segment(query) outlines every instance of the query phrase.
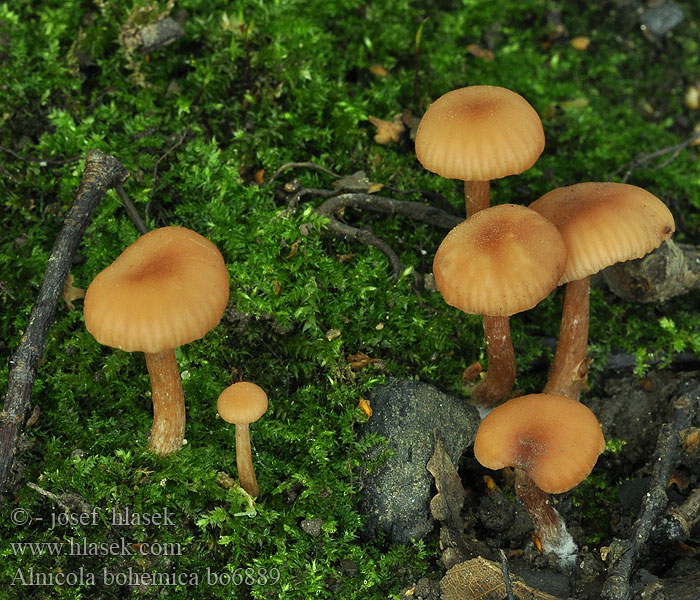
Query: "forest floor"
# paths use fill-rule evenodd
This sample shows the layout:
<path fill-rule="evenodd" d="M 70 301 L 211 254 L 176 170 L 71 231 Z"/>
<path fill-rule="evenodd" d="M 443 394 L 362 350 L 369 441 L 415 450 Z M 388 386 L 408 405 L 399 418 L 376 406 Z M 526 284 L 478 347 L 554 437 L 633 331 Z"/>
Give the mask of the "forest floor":
<path fill-rule="evenodd" d="M 10 390 L 0 417 L 1 465 L 13 463 L 2 485 L 0 513 L 0 599 L 233 598 L 479 598 L 507 598 L 503 564 L 535 591 L 516 587 L 517 597 L 697 599 L 699 573 L 697 405 L 700 309 L 695 280 L 700 232 L 700 9 L 696 2 L 408 1 L 365 3 L 357 1 L 181 1 L 47 0 L 0 3 L 0 388 Z M 541 117 L 547 145 L 532 169 L 491 183 L 492 203 L 528 204 L 555 187 L 587 181 L 623 181 L 649 190 L 669 207 L 676 221 L 675 241 L 688 258 L 672 295 L 619 298 L 602 279 L 592 286 L 589 389 L 581 397 L 600 419 L 608 444 L 588 480 L 554 499 L 582 553 L 573 573 L 560 571 L 533 548 L 529 526 L 507 475 L 483 469 L 468 446 L 456 466 L 465 491 L 455 562 L 440 521 L 424 538 L 392 543 L 386 533 L 365 537 L 363 472 L 381 467 L 365 457 L 388 440 L 366 432 L 373 395 L 390 377 L 426 383 L 468 405 L 472 386 L 461 377 L 468 365 L 486 361 L 481 319 L 446 305 L 432 279 L 432 260 L 445 233 L 465 216 L 461 183 L 426 171 L 416 159 L 413 140 L 417 123 L 429 105 L 447 91 L 474 84 L 500 85 L 520 93 Z M 134 212 L 149 229 L 179 224 L 207 237 L 222 252 L 230 279 L 230 298 L 219 325 L 205 337 L 175 350 L 187 404 L 186 445 L 171 457 L 148 452 L 153 403 L 143 355 L 100 346 L 84 326 L 82 291 L 140 234 Z M 83 180 L 86 156 L 95 149 L 115 158 L 130 176 L 99 198 L 76 252 L 66 262 L 72 282 L 41 308 L 51 326 L 33 350 L 32 365 L 16 358 L 43 280 L 57 265 L 49 256 Z M 559 290 L 510 322 L 518 361 L 517 389 L 530 394 L 542 390 L 558 333 L 563 291 Z M 270 410 L 250 429 L 260 494 L 254 503 L 237 483 L 234 428 L 218 417 L 215 403 L 223 388 L 239 380 L 254 381 L 268 393 Z M 24 368 L 37 374 L 21 402 L 12 390 L 11 378 Z M 122 204 L 124 195 L 134 203 L 131 217 Z"/>

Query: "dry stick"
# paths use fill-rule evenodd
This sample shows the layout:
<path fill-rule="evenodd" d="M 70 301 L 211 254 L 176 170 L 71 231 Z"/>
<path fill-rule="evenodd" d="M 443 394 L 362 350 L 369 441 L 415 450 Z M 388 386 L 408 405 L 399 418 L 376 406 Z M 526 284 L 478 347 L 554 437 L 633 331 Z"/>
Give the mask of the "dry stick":
<path fill-rule="evenodd" d="M 451 229 L 464 219 L 447 213 L 434 207 L 422 203 L 388 198 L 366 193 L 345 193 L 328 199 L 315 209 L 317 213 L 327 217 L 329 221 L 327 227 L 330 232 L 344 239 L 358 241 L 373 246 L 385 254 L 389 260 L 393 273 L 393 279 L 397 280 L 405 270 L 398 256 L 388 244 L 368 230 L 362 230 L 345 224 L 337 220 L 333 214 L 338 210 L 348 206 L 365 209 L 385 214 L 396 214 L 409 217 L 442 228 Z"/>
<path fill-rule="evenodd" d="M 270 186 L 283 171 L 293 168 L 304 168 L 317 170 L 336 178 L 340 178 L 340 175 L 337 174 L 324 167 L 311 162 L 289 162 L 291 163 L 286 163 L 279 167 L 266 183 L 266 186 Z"/>
<path fill-rule="evenodd" d="M 630 600 L 632 596 L 629 580 L 636 561 L 656 522 L 668 502 L 666 491 L 667 483 L 675 464 L 680 438 L 680 431 L 688 427 L 694 412 L 697 411 L 700 400 L 700 384 L 694 388 L 678 397 L 673 403 L 673 414 L 671 422 L 663 425 L 658 437 L 649 492 L 645 495 L 645 503 L 634 525 L 632 533 L 628 539 L 622 542 L 624 551 L 611 568 L 600 596 L 605 600 Z"/>
<path fill-rule="evenodd" d="M 501 549 L 499 550 L 501 561 L 501 567 L 505 586 L 506 596 L 506 600 L 516 600 L 516 599 L 513 593 L 512 584 L 507 558 L 505 552 Z"/>
<path fill-rule="evenodd" d="M 75 253 L 95 207 L 103 198 L 107 190 L 126 181 L 128 173 L 117 159 L 98 150 L 91 150 L 87 153 L 85 170 L 73 204 L 57 237 L 48 260 L 47 268 L 26 328 L 19 345 L 11 357 L 7 392 L 2 412 L 0 412 L 0 499 L 11 467 L 16 446 L 27 413 L 31 405 L 31 394 L 37 371 L 38 362 L 42 358 L 49 328 Z"/>
<path fill-rule="evenodd" d="M 694 489 L 682 504 L 671 509 L 667 513 L 660 521 L 654 531 L 656 537 L 664 537 L 669 540 L 676 540 L 683 541 L 687 539 L 691 536 L 693 530 L 700 521 L 700 489 Z"/>
<path fill-rule="evenodd" d="M 629 178 L 636 169 L 659 157 L 670 153 L 672 156 L 661 164 L 655 167 L 656 170 L 663 168 L 675 159 L 682 150 L 690 146 L 700 138 L 700 132 L 679 143 L 671 146 L 659 149 L 651 153 L 641 153 L 631 161 L 620 166 L 611 174 L 610 179 L 614 178 L 619 173 L 624 171 L 624 175 L 621 180 L 624 184 Z"/>
<path fill-rule="evenodd" d="M 147 227 L 141 218 L 135 206 L 120 184 L 114 186 L 116 192 L 120 198 L 126 210 L 127 214 L 140 234 L 143 235 L 149 231 Z"/>

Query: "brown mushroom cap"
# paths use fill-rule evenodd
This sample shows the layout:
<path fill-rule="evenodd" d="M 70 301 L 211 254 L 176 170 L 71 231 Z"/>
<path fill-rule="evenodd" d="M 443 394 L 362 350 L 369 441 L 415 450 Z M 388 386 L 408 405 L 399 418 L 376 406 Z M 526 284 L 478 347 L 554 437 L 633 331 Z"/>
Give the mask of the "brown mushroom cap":
<path fill-rule="evenodd" d="M 96 276 L 86 292 L 84 310 L 86 327 L 99 343 L 128 351 L 161 352 L 201 338 L 219 323 L 229 297 L 229 277 L 222 255 L 210 241 L 193 231 L 180 227 L 164 227 L 147 233 L 133 243 L 109 266 Z"/>
<path fill-rule="evenodd" d="M 591 410 L 575 400 L 555 394 L 532 394 L 512 399 L 497 407 L 482 421 L 474 442 L 474 451 L 477 459 L 484 467 L 496 470 L 510 465 L 525 470 L 540 489 L 548 493 L 562 493 L 574 487 L 589 475 L 599 455 L 605 449 L 605 442 L 600 425 Z"/>
<path fill-rule="evenodd" d="M 436 284 L 447 303 L 467 313 L 494 316 L 507 316 L 532 308 L 555 288 L 566 263 L 565 246 L 558 231 L 549 221 L 536 212 L 520 205 L 506 204 L 488 208 L 476 213 L 450 231 L 440 245 L 434 258 L 433 269 Z"/>
<path fill-rule="evenodd" d="M 505 88 L 490 86 L 471 86 L 448 92 L 431 104 L 421 120 L 416 134 L 415 145 L 416 155 L 423 167 L 444 177 L 470 181 L 486 181 L 520 173 L 530 168 L 543 151 L 545 142 L 542 124 L 538 114 L 522 96 Z"/>
<path fill-rule="evenodd" d="M 217 402 L 217 409 L 222 419 L 228 422 L 240 425 L 255 422 L 268 410 L 268 398 L 264 390 L 252 382 L 238 382 L 226 388 L 220 395 Z"/>
<path fill-rule="evenodd" d="M 657 247 L 675 231 L 675 224 L 672 214 L 662 201 L 642 188 L 627 184 L 606 182 L 602 183 L 589 182 L 555 189 L 549 192 L 531 204 L 530 208 L 540 213 L 557 226 L 566 244 L 568 259 L 560 284 L 582 279 L 616 263 L 642 257 Z"/>

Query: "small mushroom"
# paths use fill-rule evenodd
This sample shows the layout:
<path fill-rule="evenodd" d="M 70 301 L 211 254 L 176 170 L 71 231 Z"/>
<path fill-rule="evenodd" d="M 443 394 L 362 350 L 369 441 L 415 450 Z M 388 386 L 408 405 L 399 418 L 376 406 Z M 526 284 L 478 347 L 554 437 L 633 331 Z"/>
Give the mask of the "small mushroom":
<path fill-rule="evenodd" d="M 540 213 L 554 224 L 561 234 L 567 249 L 567 264 L 558 284 L 567 284 L 562 312 L 562 318 L 557 348 L 545 389 L 546 393 L 556 393 L 578 399 L 587 374 L 586 356 L 588 341 L 590 276 L 611 265 L 644 256 L 670 237 L 675 229 L 674 217 L 664 203 L 649 192 L 629 184 L 588 182 L 552 190 L 531 204 L 530 208 Z"/>
<path fill-rule="evenodd" d="M 446 178 L 464 180 L 466 213 L 468 217 L 490 205 L 490 180 L 521 173 L 533 165 L 544 149 L 545 141 L 541 119 L 531 105 L 517 93 L 502 87 L 479 85 L 462 88 L 448 92 L 432 103 L 423 116 L 416 133 L 415 148 L 417 158 L 424 168 Z"/>
<path fill-rule="evenodd" d="M 268 399 L 264 390 L 254 383 L 248 382 L 238 382 L 226 388 L 219 397 L 217 403 L 217 410 L 222 419 L 236 425 L 236 461 L 241 487 L 253 497 L 258 497 L 259 489 L 252 462 L 249 428 L 249 424 L 255 422 L 268 410 Z"/>
<path fill-rule="evenodd" d="M 556 228 L 538 213 L 520 205 L 506 204 L 488 208 L 478 212 L 451 230 L 443 240 L 434 258 L 433 271 L 436 285 L 447 303 L 467 313 L 482 315 L 488 359 L 488 369 L 483 379 L 472 390 L 472 397 L 482 414 L 507 399 L 516 377 L 515 357 L 510 335 L 509 316 L 530 309 L 547 296 L 556 286 L 566 263 L 565 246 Z"/>
<path fill-rule="evenodd" d="M 201 338 L 219 323 L 229 298 L 229 277 L 222 255 L 210 241 L 193 231 L 180 227 L 164 227 L 145 234 L 128 247 L 114 262 L 95 277 L 85 294 L 84 313 L 86 327 L 99 343 L 129 352 L 144 351 L 151 382 L 154 417 L 149 446 L 157 455 L 168 455 L 183 446 L 185 429 L 185 410 L 183 390 L 174 350 L 181 345 Z"/>
<path fill-rule="evenodd" d="M 544 551 L 554 553 L 565 563 L 570 561 L 575 552 L 575 546 L 560 515 L 549 502 L 548 493 L 558 494 L 572 489 L 589 475 L 605 445 L 601 427 L 592 411 L 578 401 L 556 394 L 532 394 L 511 399 L 490 412 L 481 423 L 474 442 L 475 458 L 485 467 L 496 470 L 509 466 L 515 469 L 515 490 L 533 520 L 536 535 Z"/>

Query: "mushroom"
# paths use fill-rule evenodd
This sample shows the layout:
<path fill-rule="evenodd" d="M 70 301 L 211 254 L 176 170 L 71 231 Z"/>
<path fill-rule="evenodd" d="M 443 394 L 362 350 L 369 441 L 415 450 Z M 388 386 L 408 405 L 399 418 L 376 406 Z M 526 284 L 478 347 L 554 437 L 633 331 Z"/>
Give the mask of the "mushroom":
<path fill-rule="evenodd" d="M 99 343 L 129 352 L 144 351 L 151 382 L 154 417 L 149 446 L 157 455 L 168 455 L 183 446 L 185 427 L 185 410 L 183 390 L 174 350 L 181 345 L 201 338 L 219 323 L 229 298 L 229 277 L 222 255 L 209 240 L 189 229 L 174 226 L 157 229 L 147 233 L 133 243 L 109 266 L 97 275 L 87 290 L 84 303 L 85 326 Z"/>
<path fill-rule="evenodd" d="M 531 517 L 535 527 L 535 533 L 544 551 L 554 553 L 565 564 L 570 563 L 577 549 L 561 516 L 550 503 L 547 494 L 558 494 L 572 489 L 589 475 L 606 444 L 600 426 L 591 410 L 574 399 L 555 394 L 532 394 L 512 399 L 497 407 L 482 421 L 474 441 L 474 454 L 479 463 L 488 468 L 496 470 L 509 466 L 515 469 L 515 490 Z"/>
<path fill-rule="evenodd" d="M 224 390 L 219 397 L 217 403 L 217 410 L 222 419 L 235 425 L 236 445 L 236 462 L 241 487 L 253 497 L 257 497 L 260 493 L 252 462 L 249 428 L 249 424 L 255 422 L 268 410 L 268 399 L 264 390 L 252 382 L 237 382 Z"/>
<path fill-rule="evenodd" d="M 483 414 L 506 399 L 515 381 L 516 371 L 515 357 L 510 335 L 509 315 L 530 309 L 547 296 L 556 285 L 566 264 L 565 247 L 557 228 L 538 213 L 520 205 L 506 204 L 488 208 L 478 212 L 452 229 L 443 240 L 436 253 L 433 264 L 435 283 L 447 303 L 467 313 L 483 315 L 483 322 L 488 360 L 488 371 L 471 392 L 475 403 Z"/>
<path fill-rule="evenodd" d="M 450 91 L 431 104 L 423 116 L 416 133 L 415 148 L 417 158 L 424 168 L 445 177 L 464 181 L 466 213 L 468 217 L 490 205 L 490 180 L 520 173 L 530 168 L 543 151 L 545 143 L 543 128 L 538 114 L 524 98 L 515 92 L 501 87 L 478 85 Z"/>
<path fill-rule="evenodd" d="M 558 284 L 567 284 L 564 300 L 558 345 L 544 391 L 578 399 L 587 374 L 588 363 L 586 357 L 588 340 L 590 276 L 611 265 L 644 256 L 670 237 L 675 229 L 673 216 L 664 203 L 652 194 L 636 186 L 619 183 L 598 183 L 590 182 L 554 189 L 531 204 L 530 208 L 542 214 L 559 229 L 567 249 L 567 264 Z"/>

